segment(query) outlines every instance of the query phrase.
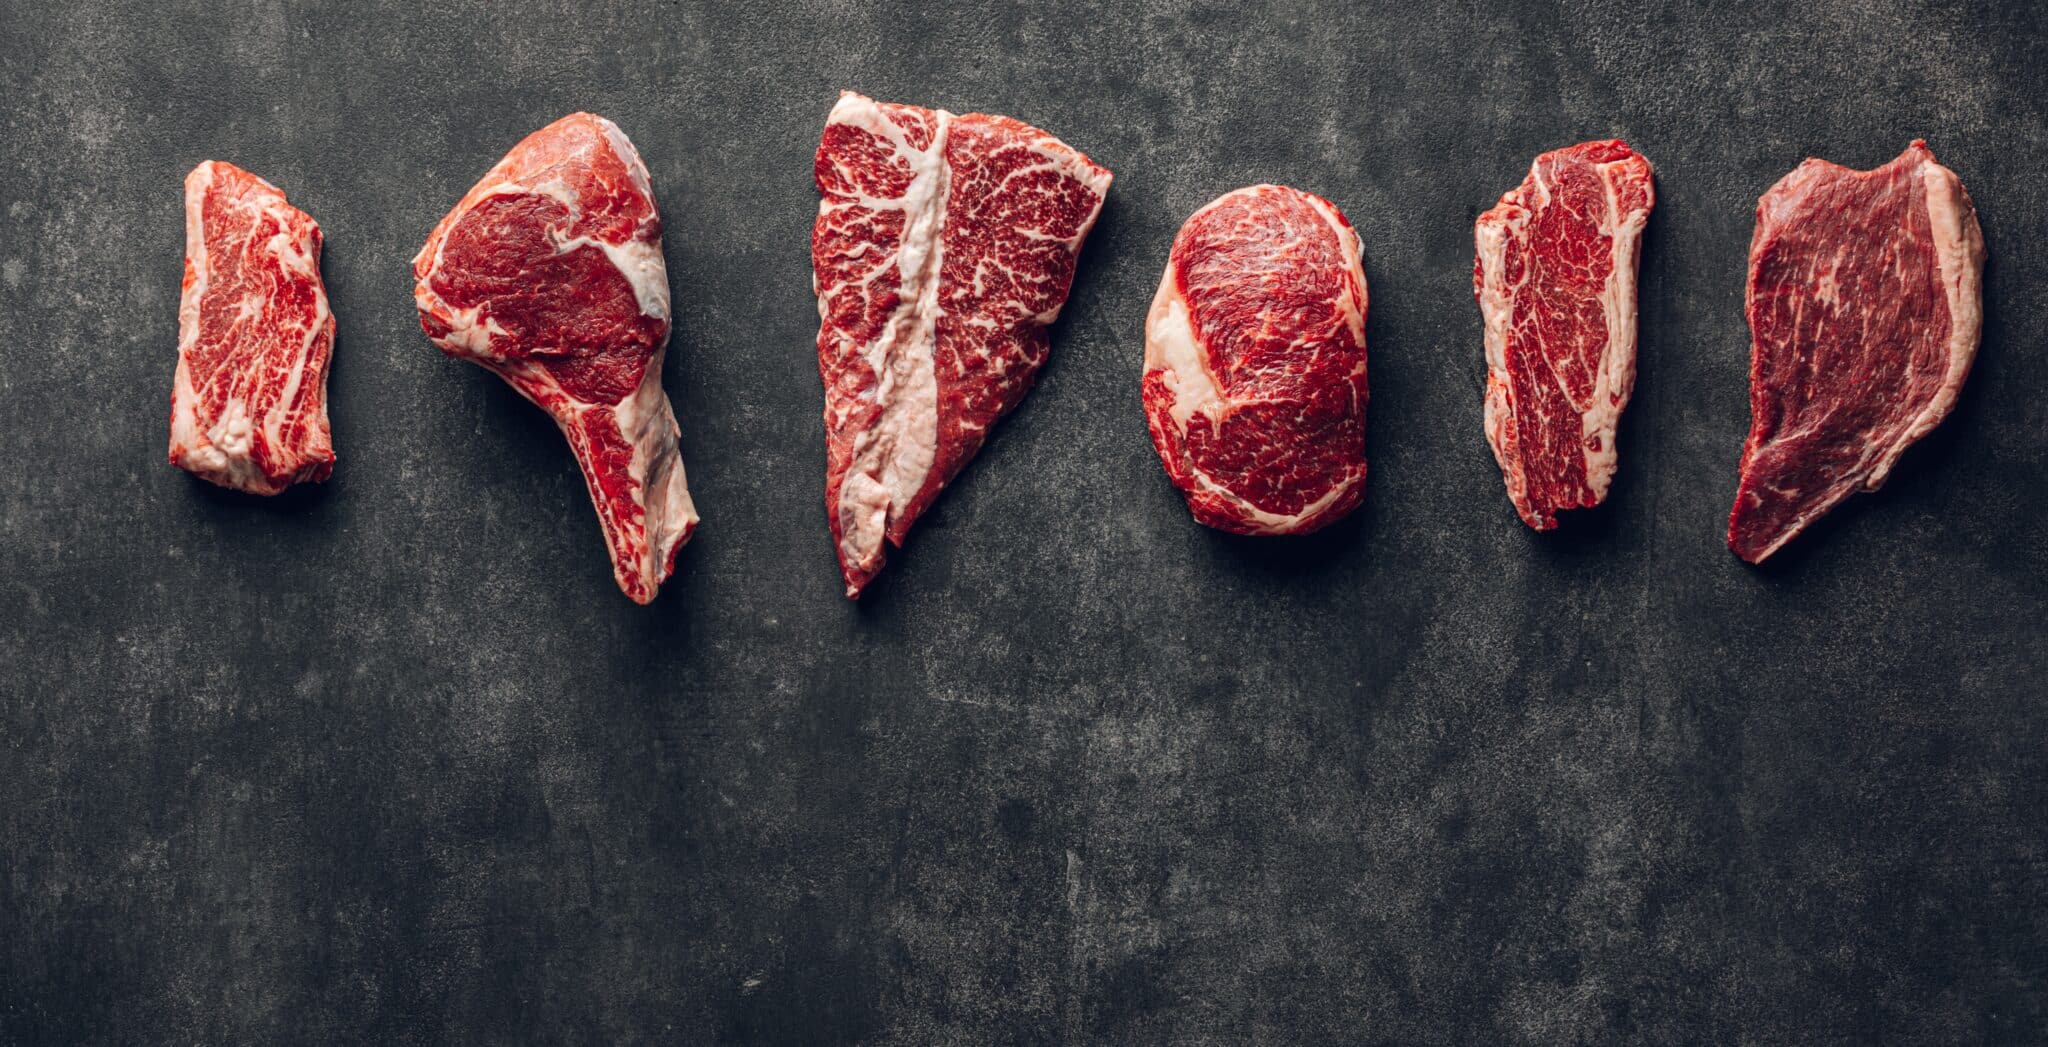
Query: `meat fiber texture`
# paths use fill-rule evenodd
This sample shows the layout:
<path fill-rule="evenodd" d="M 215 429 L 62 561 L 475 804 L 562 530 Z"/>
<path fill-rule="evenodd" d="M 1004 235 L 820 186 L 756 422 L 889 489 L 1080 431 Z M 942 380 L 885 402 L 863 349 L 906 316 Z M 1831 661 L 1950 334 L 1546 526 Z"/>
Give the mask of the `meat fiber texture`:
<path fill-rule="evenodd" d="M 1483 317 L 1488 375 L 1483 427 L 1518 516 L 1539 532 L 1556 528 L 1558 511 L 1596 506 L 1605 499 L 1617 466 L 1616 429 L 1631 394 L 1636 370 L 1638 262 L 1641 237 L 1655 200 L 1652 165 L 1619 139 L 1584 143 L 1538 155 L 1524 181 L 1475 221 L 1474 291 Z"/>
<path fill-rule="evenodd" d="M 521 141 L 439 222 L 413 263 L 421 328 L 443 352 L 490 369 L 554 419 L 569 442 L 598 513 L 620 589 L 638 603 L 651 602 L 698 522 L 678 447 L 679 430 L 659 380 L 670 329 L 670 298 L 661 248 L 662 226 L 647 169 L 629 139 L 609 120 L 580 112 L 558 120 Z"/>
<path fill-rule="evenodd" d="M 1952 410 L 1978 349 L 1982 323 L 1982 273 L 1987 253 L 1972 203 L 1959 178 L 1916 139 L 1897 159 L 1871 171 L 1859 171 L 1809 158 L 1761 197 L 1750 256 L 1746 309 L 1752 332 L 1751 429 L 1741 458 L 1739 486 L 1729 520 L 1728 545 L 1743 560 L 1760 563 L 1851 493 L 1879 489 L 1905 448 L 1932 430 Z"/>
<path fill-rule="evenodd" d="M 849 598 L 858 597 L 885 564 L 885 541 L 901 547 L 912 525 L 981 447 L 991 426 L 1020 404 L 1049 353 L 1048 332 L 1067 299 L 1079 253 L 1113 179 L 1110 172 L 1044 131 L 1009 118 L 883 103 L 846 91 L 828 116 L 813 168 L 821 200 L 811 244 L 820 317 L 818 355 L 825 391 L 828 520 Z"/>
<path fill-rule="evenodd" d="M 1256 185 L 1226 194 L 1191 215 L 1174 241 L 1160 286 L 1148 314 L 1142 394 L 1152 440 L 1170 477 L 1199 523 L 1248 536 L 1303 534 L 1328 526 L 1361 504 L 1366 476 L 1365 425 L 1368 396 L 1365 326 L 1369 298 L 1359 239 L 1340 209 L 1320 197 L 1284 186 Z"/>
<path fill-rule="evenodd" d="M 327 480 L 335 462 L 326 407 L 326 381 L 336 328 L 320 274 L 321 229 L 310 216 L 288 203 L 282 190 L 228 162 L 206 161 L 194 168 L 185 179 L 187 238 L 180 310 L 179 357 L 173 385 L 169 448 L 169 463 L 221 486 L 261 495 L 276 495 L 296 483 Z"/>

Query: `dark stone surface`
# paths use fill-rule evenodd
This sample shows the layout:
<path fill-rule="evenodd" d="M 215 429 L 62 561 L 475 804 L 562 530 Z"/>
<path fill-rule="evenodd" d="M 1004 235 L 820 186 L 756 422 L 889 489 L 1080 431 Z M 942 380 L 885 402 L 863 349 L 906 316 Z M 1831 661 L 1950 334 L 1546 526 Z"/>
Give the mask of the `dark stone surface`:
<path fill-rule="evenodd" d="M 0 1042 L 1753 1042 L 2026 1042 L 2048 1029 L 2048 532 L 2048 362 L 2048 48 L 2037 8 L 1856 0 L 1763 4 L 1026 5 L 995 12 L 911 3 L 228 3 L 0 4 Z M 1049 127 L 1119 174 L 1041 382 L 859 607 L 842 600 L 826 534 L 808 260 L 811 149 L 836 89 L 1011 115 Z M 552 425 L 490 375 L 438 355 L 415 328 L 407 261 L 437 217 L 522 134 L 579 107 L 612 116 L 642 148 L 664 207 L 678 322 L 667 377 L 704 526 L 658 604 L 635 608 L 615 591 L 579 477 Z M 1919 135 L 1967 181 L 1991 245 L 1984 350 L 1957 412 L 1875 496 L 1861 497 L 1760 571 L 1720 545 L 1747 415 L 1742 280 L 1754 198 L 1807 154 L 1870 167 Z M 1360 513 L 1310 541 L 1233 540 L 1192 525 L 1149 448 L 1136 392 L 1143 313 L 1180 218 L 1224 189 L 1281 180 L 1335 199 L 1361 229 L 1372 286 L 1372 480 Z M 1470 223 L 1547 146 L 1624 134 L 1661 172 L 1643 265 L 1641 374 L 1611 505 L 1539 537 L 1515 521 L 1481 436 L 1481 332 L 1469 291 Z M 331 391 L 340 463 L 331 484 L 264 503 L 197 484 L 163 464 L 181 249 L 180 177 L 201 158 L 231 159 L 275 181 L 323 223 L 339 335 Z"/>

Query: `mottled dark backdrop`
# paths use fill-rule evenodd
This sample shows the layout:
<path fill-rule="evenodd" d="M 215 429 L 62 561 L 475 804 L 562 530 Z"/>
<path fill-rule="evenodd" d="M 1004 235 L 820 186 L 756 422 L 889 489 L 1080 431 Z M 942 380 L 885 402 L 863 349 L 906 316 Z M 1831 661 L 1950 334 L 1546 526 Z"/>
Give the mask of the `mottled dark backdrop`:
<path fill-rule="evenodd" d="M 2048 175 L 2048 44 L 2036 6 L 1828 0 L 1798 4 L 1029 4 L 992 11 L 918 3 L 39 3 L 0 3 L 0 1043 L 841 1042 L 2038 1042 L 2048 1025 L 2048 531 Z M 821 509 L 822 451 L 807 251 L 815 138 L 840 87 L 891 100 L 1008 113 L 1050 128 L 1118 173 L 1040 384 L 858 607 L 842 600 Z M 441 358 L 416 330 L 407 262 L 435 220 L 521 135 L 575 108 L 612 116 L 641 146 L 664 206 L 678 321 L 667 377 L 704 526 L 657 605 L 637 608 L 616 593 L 581 479 L 551 423 L 486 372 Z M 1808 154 L 1871 167 L 1923 135 L 1969 184 L 1991 246 L 1984 351 L 1957 411 L 1876 496 L 1858 498 L 1761 571 L 1739 564 L 1720 543 L 1747 416 L 1742 280 L 1755 196 Z M 1178 221 L 1224 189 L 1281 180 L 1335 199 L 1362 231 L 1373 292 L 1369 495 L 1353 520 L 1309 541 L 1235 540 L 1192 525 L 1149 448 L 1137 393 L 1142 318 Z M 1481 328 L 1469 293 L 1470 223 L 1545 147 L 1619 133 L 1661 172 L 1643 263 L 1641 373 L 1611 504 L 1540 537 L 1515 521 L 1481 434 Z M 274 180 L 323 223 L 335 313 L 333 482 L 266 503 L 219 492 L 164 465 L 182 238 L 179 178 L 201 158 L 229 159 Z"/>

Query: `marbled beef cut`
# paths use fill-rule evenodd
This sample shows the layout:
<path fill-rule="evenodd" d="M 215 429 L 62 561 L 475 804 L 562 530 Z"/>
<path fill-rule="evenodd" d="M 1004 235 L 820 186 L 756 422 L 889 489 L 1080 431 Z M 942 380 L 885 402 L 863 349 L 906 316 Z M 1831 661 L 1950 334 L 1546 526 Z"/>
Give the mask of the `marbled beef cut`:
<path fill-rule="evenodd" d="M 437 225 L 414 261 L 416 305 L 423 330 L 443 352 L 493 371 L 555 420 L 580 465 L 606 539 L 618 585 L 639 604 L 651 601 L 698 522 L 678 447 L 678 427 L 660 379 L 670 327 L 670 298 L 661 246 L 662 227 L 648 172 L 631 141 L 608 119 L 578 112 L 540 129 L 515 146 Z"/>
<path fill-rule="evenodd" d="M 1048 330 L 1065 303 L 1081 247 L 1102 206 L 1113 175 L 1052 135 L 1010 118 L 877 102 L 847 91 L 831 111 L 815 159 L 814 177 L 822 197 L 813 235 L 814 281 L 821 321 L 817 347 L 825 391 L 828 518 L 848 597 L 856 597 L 884 566 L 885 542 L 901 546 L 910 528 L 982 445 L 991 426 L 1020 403 L 1049 352 Z"/>
<path fill-rule="evenodd" d="M 1655 199 L 1651 164 L 1620 140 L 1588 142 L 1538 155 L 1523 182 L 1476 220 L 1474 287 L 1484 324 L 1488 376 L 1483 428 L 1502 472 L 1511 503 L 1523 521 L 1538 531 L 1556 528 L 1558 511 L 1596 506 L 1606 497 L 1617 463 L 1616 428 L 1631 393 L 1636 369 L 1637 275 L 1640 240 Z"/>
<path fill-rule="evenodd" d="M 1177 234 L 1147 319 L 1142 398 L 1155 449 L 1197 521 L 1222 530 L 1251 535 L 1303 534 L 1325 527 L 1360 505 L 1366 476 L 1365 418 L 1368 396 L 1365 328 L 1369 298 L 1359 238 L 1338 207 L 1319 197 L 1285 186 L 1257 185 L 1230 192 L 1195 212 Z"/>
<path fill-rule="evenodd" d="M 231 164 L 210 160 L 198 165 L 185 179 L 187 241 L 180 312 L 179 358 L 173 384 L 169 455 L 171 464 L 219 485 L 265 496 L 279 493 L 296 483 L 327 480 L 335 460 L 326 407 L 326 381 L 336 330 L 319 269 L 323 235 L 314 219 L 290 204 L 277 187 Z"/>
<path fill-rule="evenodd" d="M 1741 559 L 1759 563 L 1851 493 L 1879 489 L 1903 450 L 1935 427 L 1952 409 L 1978 349 L 1982 322 L 1982 274 L 1986 253 L 1974 207 L 1959 178 L 1918 139 L 1894 161 L 1866 172 L 1810 158 L 1760 198 L 1747 278 L 1747 313 L 1752 332 L 1751 429 L 1741 458 L 1739 486 L 1729 520 L 1728 545 Z"/>

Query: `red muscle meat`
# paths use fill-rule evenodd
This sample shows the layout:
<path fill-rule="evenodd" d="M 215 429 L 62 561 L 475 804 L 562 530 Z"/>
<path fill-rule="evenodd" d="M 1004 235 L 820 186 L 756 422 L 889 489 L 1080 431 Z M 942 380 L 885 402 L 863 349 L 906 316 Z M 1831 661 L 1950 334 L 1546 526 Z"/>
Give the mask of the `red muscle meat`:
<path fill-rule="evenodd" d="M 1538 531 L 1556 528 L 1558 511 L 1595 506 L 1605 499 L 1617 464 L 1616 428 L 1631 393 L 1636 369 L 1637 276 L 1640 240 L 1655 199 L 1651 164 L 1620 140 L 1589 142 L 1538 155 L 1523 183 L 1476 220 L 1474 287 L 1484 322 L 1488 375 L 1484 431 L 1501 469 L 1512 504 L 1524 522 Z"/>
<path fill-rule="evenodd" d="M 1751 429 L 1741 458 L 1739 487 L 1729 519 L 1728 545 L 1743 560 L 1759 563 L 1854 491 L 1879 489 L 1904 449 L 1930 431 L 1951 411 L 1977 352 L 1981 332 L 1984 244 L 1972 203 L 1959 178 L 1916 139 L 1896 160 L 1865 172 L 1810 158 L 1760 198 L 1747 278 L 1747 313 L 1752 332 Z"/>
<path fill-rule="evenodd" d="M 650 602 L 697 523 L 678 447 L 678 427 L 659 380 L 670 327 L 670 300 L 661 248 L 662 227 L 647 170 L 628 138 L 608 120 L 580 112 L 560 119 L 519 142 L 439 223 L 413 262 L 421 328 L 443 352 L 493 371 L 555 419 L 580 465 L 604 531 L 618 585 L 635 602 Z"/>
<path fill-rule="evenodd" d="M 849 597 L 856 597 L 884 565 L 886 541 L 900 547 L 915 521 L 980 448 L 990 427 L 1023 399 L 1049 351 L 1048 330 L 1066 301 L 1081 246 L 1099 212 L 1113 175 L 1053 136 L 1010 118 L 883 103 L 846 91 L 830 113 L 815 160 L 814 176 L 822 198 L 811 242 L 821 323 L 817 351 L 826 394 L 828 520 Z"/>
<path fill-rule="evenodd" d="M 1167 472 L 1200 523 L 1235 533 L 1259 535 L 1304 534 L 1328 525 L 1360 505 L 1366 476 L 1365 417 L 1368 397 L 1365 331 L 1368 297 L 1359 239 L 1340 210 L 1319 197 L 1283 186 L 1260 185 L 1232 191 L 1188 218 L 1174 241 L 1162 282 L 1148 314 L 1142 395 L 1152 439 Z"/>
<path fill-rule="evenodd" d="M 278 494 L 295 483 L 327 480 L 335 460 L 326 409 L 326 381 L 336 328 L 319 271 L 322 235 L 316 221 L 290 204 L 275 186 L 228 163 L 210 161 L 199 164 L 185 179 L 187 242 L 180 312 L 179 356 L 172 397 L 169 455 L 171 464 L 219 485 L 261 495 Z"/>

